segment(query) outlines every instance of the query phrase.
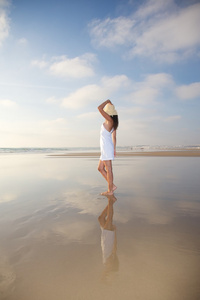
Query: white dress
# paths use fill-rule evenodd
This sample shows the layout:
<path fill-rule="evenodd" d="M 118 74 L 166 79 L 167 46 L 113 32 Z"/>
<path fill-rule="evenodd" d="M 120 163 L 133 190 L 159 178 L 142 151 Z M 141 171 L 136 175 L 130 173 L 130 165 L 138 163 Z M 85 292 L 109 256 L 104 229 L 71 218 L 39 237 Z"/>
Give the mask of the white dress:
<path fill-rule="evenodd" d="M 104 229 L 101 226 L 101 242 L 102 252 L 103 264 L 105 264 L 107 259 L 110 257 L 113 252 L 114 245 L 115 239 L 115 231 L 112 231 Z"/>
<path fill-rule="evenodd" d="M 112 139 L 112 133 L 114 130 L 113 128 L 110 132 L 105 129 L 104 124 L 102 124 L 100 134 L 100 142 L 101 154 L 100 159 L 101 161 L 110 160 L 114 160 L 114 145 Z"/>

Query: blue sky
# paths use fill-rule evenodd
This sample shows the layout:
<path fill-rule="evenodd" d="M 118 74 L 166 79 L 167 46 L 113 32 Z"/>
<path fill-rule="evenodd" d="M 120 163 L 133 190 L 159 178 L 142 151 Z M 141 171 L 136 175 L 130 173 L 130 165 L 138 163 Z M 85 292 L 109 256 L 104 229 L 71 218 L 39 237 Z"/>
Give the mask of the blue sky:
<path fill-rule="evenodd" d="M 118 146 L 145 145 L 183 145 L 200 144 L 200 33 L 200 1 L 186 0 L 181 1 L 167 0 L 151 0 L 147 1 L 121 0 L 96 0 L 52 1 L 0 0 L 0 147 L 62 147 L 99 146 L 99 130 L 103 120 L 96 107 L 107 98 L 114 103 L 119 114 L 120 124 L 118 132 Z"/>

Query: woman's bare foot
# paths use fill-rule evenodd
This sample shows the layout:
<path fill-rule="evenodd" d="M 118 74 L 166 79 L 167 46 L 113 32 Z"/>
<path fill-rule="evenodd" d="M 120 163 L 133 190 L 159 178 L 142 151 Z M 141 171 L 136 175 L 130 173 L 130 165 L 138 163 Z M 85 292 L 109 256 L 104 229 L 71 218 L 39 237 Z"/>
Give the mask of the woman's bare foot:
<path fill-rule="evenodd" d="M 113 195 L 113 191 L 109 192 L 110 191 L 107 191 L 100 194 L 103 196 L 109 196 Z"/>
<path fill-rule="evenodd" d="M 107 195 L 108 201 L 112 201 L 113 205 L 117 200 L 117 198 L 113 195 L 115 194 L 111 195 Z"/>
<path fill-rule="evenodd" d="M 113 184 L 113 188 L 112 191 L 114 192 L 117 188 L 118 187 Z"/>

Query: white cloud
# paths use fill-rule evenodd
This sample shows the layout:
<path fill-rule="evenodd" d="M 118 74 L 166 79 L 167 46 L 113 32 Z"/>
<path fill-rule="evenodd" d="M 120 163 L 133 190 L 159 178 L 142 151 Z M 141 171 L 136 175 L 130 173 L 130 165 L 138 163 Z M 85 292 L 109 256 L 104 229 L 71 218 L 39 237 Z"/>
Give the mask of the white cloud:
<path fill-rule="evenodd" d="M 4 7 L 9 6 L 10 1 L 6 0 L 0 0 L 0 7 Z"/>
<path fill-rule="evenodd" d="M 42 123 L 46 126 L 58 124 L 58 125 L 63 124 L 67 123 L 65 122 L 67 121 L 63 118 L 56 118 L 58 119 L 50 120 L 43 120 Z"/>
<path fill-rule="evenodd" d="M 145 18 L 153 14 L 165 11 L 170 8 L 173 7 L 174 7 L 174 1 L 172 0 L 158 0 L 160 1 L 154 0 L 148 0 L 150 1 L 146 1 L 145 5 L 140 7 L 139 8 L 137 12 L 136 11 L 136 16 L 141 19 L 141 18 Z"/>
<path fill-rule="evenodd" d="M 120 118 L 123 114 L 125 120 L 126 118 L 127 120 L 127 116 L 134 116 L 134 117 L 138 115 L 139 115 L 144 112 L 144 107 L 140 106 L 135 106 L 133 107 L 120 107 Z"/>
<path fill-rule="evenodd" d="M 120 99 L 122 92 L 124 101 L 135 103 L 141 105 L 157 103 L 158 96 L 162 96 L 163 92 L 166 88 L 168 89 L 173 87 L 174 83 L 172 78 L 169 74 L 163 73 L 156 74 L 150 74 L 145 77 L 144 81 L 138 82 L 132 82 L 127 76 L 123 75 L 117 75 L 113 77 L 108 77 L 106 76 L 102 78 L 99 84 L 93 84 L 84 86 L 76 90 L 67 96 L 63 98 L 59 99 L 52 97 L 46 100 L 47 103 L 61 103 L 61 106 L 72 109 L 78 109 L 86 106 L 92 103 L 96 104 L 98 102 L 108 98 L 112 101 L 112 97 L 116 99 L 116 97 Z"/>
<path fill-rule="evenodd" d="M 88 85 L 81 88 L 72 93 L 67 97 L 63 99 L 62 100 L 62 106 L 67 108 L 76 109 L 83 107 L 88 104 L 91 103 L 97 99 L 103 99 L 105 98 L 107 94 L 105 90 L 104 90 L 99 86 L 95 84 L 91 85 Z"/>
<path fill-rule="evenodd" d="M 30 115 L 28 121 L 22 118 L 18 118 L 13 117 L 13 121 L 7 120 L 0 121 L 0 135 L 1 137 L 0 142 L 3 148 L 4 147 L 61 147 L 65 146 L 65 143 L 69 144 L 73 146 L 71 139 L 71 130 L 69 130 L 69 125 L 68 121 L 63 117 L 50 119 L 38 120 L 38 116 Z"/>
<path fill-rule="evenodd" d="M 37 67 L 41 69 L 42 69 L 48 66 L 48 62 L 47 62 L 43 60 L 33 60 L 31 63 L 32 65 Z"/>
<path fill-rule="evenodd" d="M 194 48 L 200 44 L 200 37 L 199 33 L 200 21 L 199 14 L 200 16 L 200 5 L 197 4 L 190 7 L 183 9 L 176 13 L 168 15 L 164 19 L 156 20 L 150 27 L 146 27 L 147 23 L 143 27 L 142 32 L 138 35 L 135 46 L 131 49 L 131 55 L 149 55 L 166 61 L 173 62 L 179 58 L 179 51 L 181 51 L 182 55 L 186 55 L 188 50 L 189 49 Z"/>
<path fill-rule="evenodd" d="M 53 57 L 50 61 L 42 60 L 33 60 L 31 63 L 32 65 L 41 68 L 39 69 L 47 68 L 50 74 L 58 77 L 65 78 L 74 78 L 78 79 L 82 78 L 91 77 L 95 75 L 93 68 L 93 65 L 96 61 L 96 56 L 91 53 L 87 53 L 79 57 L 69 58 L 65 56 Z"/>
<path fill-rule="evenodd" d="M 65 108 L 77 109 L 94 102 L 100 101 L 103 99 L 111 98 L 112 94 L 118 90 L 122 88 L 128 84 L 129 82 L 128 78 L 124 75 L 116 75 L 118 76 L 110 77 L 106 77 L 102 78 L 100 85 L 94 84 L 85 86 L 77 90 L 62 100 L 62 106 L 67 107 Z"/>
<path fill-rule="evenodd" d="M 48 97 L 50 98 L 46 99 L 46 103 L 50 104 L 54 104 L 58 103 L 58 99 L 57 101 L 56 97 L 52 96 L 53 97 Z"/>
<path fill-rule="evenodd" d="M 159 94 L 159 90 L 151 87 L 144 87 L 133 93 L 131 95 L 132 100 L 134 103 L 145 104 L 150 104 L 155 103 L 155 101 L 157 97 Z"/>
<path fill-rule="evenodd" d="M 143 82 L 139 82 L 134 84 L 134 90 L 129 96 L 130 101 L 142 105 L 151 104 L 155 104 L 158 98 L 158 96 L 161 96 L 163 92 L 163 89 L 172 87 L 173 85 L 173 81 L 172 77 L 168 74 L 164 73 L 156 73 L 158 74 L 153 74 L 147 75 Z"/>
<path fill-rule="evenodd" d="M 25 38 L 21 38 L 17 41 L 18 43 L 18 44 L 22 46 L 26 46 L 28 42 L 29 41 Z"/>
<path fill-rule="evenodd" d="M 77 116 L 77 118 L 83 120 L 81 119 L 88 120 L 97 119 L 99 115 L 99 112 L 90 112 L 82 114 L 81 114 Z"/>
<path fill-rule="evenodd" d="M 7 108 L 13 108 L 17 106 L 17 104 L 15 102 L 8 99 L 0 99 L 0 106 Z"/>
<path fill-rule="evenodd" d="M 161 87 L 168 86 L 173 84 L 173 80 L 171 75 L 166 73 L 156 73 L 158 74 L 153 74 L 147 75 L 147 76 L 145 80 L 146 84 L 150 85 L 152 87 L 159 87 L 159 88 Z"/>
<path fill-rule="evenodd" d="M 183 100 L 195 99 L 196 98 L 200 97 L 200 82 L 196 82 L 189 85 L 183 85 L 176 88 L 176 93 L 179 98 Z"/>
<path fill-rule="evenodd" d="M 130 58 L 137 56 L 149 56 L 157 60 L 173 63 L 177 60 L 184 58 L 192 53 L 197 52 L 200 44 L 200 37 L 199 33 L 200 23 L 200 5 L 199 3 L 183 8 L 178 8 L 172 0 L 166 1 L 155 1 L 150 0 L 145 3 L 134 13 L 128 17 L 120 17 L 113 19 L 108 18 L 105 20 L 95 20 L 89 25 L 92 42 L 95 46 L 100 47 L 112 48 L 118 46 L 122 46 L 127 47 L 127 53 L 123 56 L 127 57 L 128 54 Z"/>
<path fill-rule="evenodd" d="M 107 18 L 106 20 L 102 21 L 98 20 L 94 20 L 89 26 L 90 30 L 90 33 L 92 37 L 93 44 L 98 46 L 99 47 L 108 47 L 106 48 L 114 47 L 117 45 L 123 45 L 127 43 L 129 39 L 129 34 L 134 31 L 132 31 L 135 23 L 135 21 L 130 18 L 123 17 L 119 17 L 115 19 L 113 19 Z"/>
<path fill-rule="evenodd" d="M 55 62 L 50 66 L 50 70 L 51 74 L 61 77 L 66 78 L 70 77 L 73 78 L 79 78 L 90 77 L 94 75 L 94 71 L 92 65 L 92 64 L 95 60 L 96 59 L 94 54 L 89 53 L 82 56 L 70 59 L 64 56 L 65 57 L 58 57 L 56 62 Z"/>
<path fill-rule="evenodd" d="M 66 130 L 67 126 L 67 121 L 63 118 L 56 118 L 58 119 L 48 120 L 44 120 L 40 122 L 39 121 L 38 127 L 40 131 L 41 132 L 45 134 L 45 133 L 52 134 L 58 133 L 62 130 Z"/>
<path fill-rule="evenodd" d="M 1 47 L 5 39 L 8 37 L 9 33 L 9 21 L 8 14 L 6 8 L 7 5 L 8 7 L 9 2 L 5 0 L 6 1 L 1 0 L 0 5 L 0 47 Z"/>
<path fill-rule="evenodd" d="M 174 116 L 170 116 L 164 119 L 165 122 L 173 122 L 181 119 L 181 116 L 179 115 L 172 115 Z"/>
<path fill-rule="evenodd" d="M 127 76 L 122 74 L 123 75 L 117 75 L 112 77 L 104 76 L 101 81 L 103 86 L 111 91 L 113 91 L 117 90 L 122 87 L 128 87 L 131 83 Z"/>

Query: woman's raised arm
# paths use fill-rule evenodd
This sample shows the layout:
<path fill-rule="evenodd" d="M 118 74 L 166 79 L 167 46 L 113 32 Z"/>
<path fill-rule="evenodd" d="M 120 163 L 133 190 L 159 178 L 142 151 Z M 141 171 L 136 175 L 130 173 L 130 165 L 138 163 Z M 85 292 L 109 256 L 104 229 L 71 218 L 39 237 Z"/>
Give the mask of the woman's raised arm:
<path fill-rule="evenodd" d="M 99 104 L 98 109 L 102 116 L 107 120 L 111 122 L 113 122 L 112 118 L 104 111 L 104 107 L 109 103 L 110 104 L 112 104 L 110 100 L 108 100 L 104 101 L 100 106 Z"/>

